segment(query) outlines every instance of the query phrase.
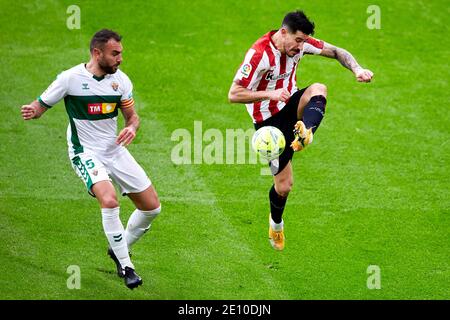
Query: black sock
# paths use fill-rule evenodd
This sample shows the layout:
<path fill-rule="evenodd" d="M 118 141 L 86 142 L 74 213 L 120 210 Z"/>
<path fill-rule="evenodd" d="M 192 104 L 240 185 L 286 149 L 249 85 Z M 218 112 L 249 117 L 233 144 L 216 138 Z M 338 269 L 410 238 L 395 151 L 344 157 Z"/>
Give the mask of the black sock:
<path fill-rule="evenodd" d="M 326 99 L 323 95 L 317 95 L 312 97 L 306 106 L 303 112 L 303 117 L 302 121 L 303 121 L 307 129 L 312 128 L 313 134 L 317 130 L 323 118 L 325 113 Z"/>
<path fill-rule="evenodd" d="M 271 216 L 273 221 L 278 224 L 282 222 L 282 216 L 287 199 L 287 197 L 283 197 L 276 192 L 275 189 L 274 185 L 273 185 L 269 193 L 270 204 L 271 212 Z"/>

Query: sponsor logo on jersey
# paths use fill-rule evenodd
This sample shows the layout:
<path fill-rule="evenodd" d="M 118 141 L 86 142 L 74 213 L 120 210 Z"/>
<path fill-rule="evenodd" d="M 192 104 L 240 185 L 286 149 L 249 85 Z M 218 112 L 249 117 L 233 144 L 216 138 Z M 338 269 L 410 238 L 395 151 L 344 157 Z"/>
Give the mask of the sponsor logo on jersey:
<path fill-rule="evenodd" d="M 89 90 L 88 83 L 82 83 L 82 90 Z"/>
<path fill-rule="evenodd" d="M 114 91 L 117 91 L 119 87 L 119 84 L 116 82 L 112 82 L 111 85 Z"/>
<path fill-rule="evenodd" d="M 117 104 L 115 103 L 91 103 L 93 104 L 88 104 L 88 114 L 106 114 L 114 112 L 115 109 Z"/>
<path fill-rule="evenodd" d="M 288 72 L 277 76 L 274 76 L 273 72 L 271 71 L 269 72 L 268 72 L 266 76 L 266 80 L 271 81 L 275 81 L 281 79 L 285 79 L 289 77 L 291 73 L 291 71 Z"/>
<path fill-rule="evenodd" d="M 244 74 L 244 77 L 248 77 L 250 75 L 252 68 L 251 64 L 247 64 L 249 63 L 242 65 L 241 72 L 243 76 Z"/>

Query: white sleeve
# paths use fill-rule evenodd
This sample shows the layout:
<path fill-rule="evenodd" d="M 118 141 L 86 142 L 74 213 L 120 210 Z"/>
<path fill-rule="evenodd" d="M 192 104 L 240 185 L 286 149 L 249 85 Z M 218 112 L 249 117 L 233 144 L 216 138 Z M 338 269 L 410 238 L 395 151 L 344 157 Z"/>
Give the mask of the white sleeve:
<path fill-rule="evenodd" d="M 67 95 L 68 87 L 68 74 L 65 72 L 61 72 L 49 87 L 39 96 L 38 100 L 42 106 L 49 108 L 56 104 Z"/>
<path fill-rule="evenodd" d="M 312 37 L 309 37 L 307 41 L 304 43 L 303 52 L 305 54 L 314 54 L 316 55 L 321 53 L 324 46 L 324 42 L 320 40 L 316 39 Z"/>

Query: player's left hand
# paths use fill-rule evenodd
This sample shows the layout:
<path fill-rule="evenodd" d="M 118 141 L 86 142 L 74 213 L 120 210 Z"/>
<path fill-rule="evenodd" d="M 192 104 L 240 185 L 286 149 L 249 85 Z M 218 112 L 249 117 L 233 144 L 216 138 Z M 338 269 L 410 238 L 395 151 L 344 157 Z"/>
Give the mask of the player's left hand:
<path fill-rule="evenodd" d="M 123 146 L 128 146 L 134 139 L 136 135 L 136 130 L 132 127 L 130 126 L 123 129 L 122 129 L 118 136 L 116 140 L 116 144 L 119 144 Z"/>
<path fill-rule="evenodd" d="M 374 75 L 373 72 L 368 69 L 360 68 L 359 68 L 355 71 L 355 75 L 358 82 L 370 82 L 372 79 Z"/>

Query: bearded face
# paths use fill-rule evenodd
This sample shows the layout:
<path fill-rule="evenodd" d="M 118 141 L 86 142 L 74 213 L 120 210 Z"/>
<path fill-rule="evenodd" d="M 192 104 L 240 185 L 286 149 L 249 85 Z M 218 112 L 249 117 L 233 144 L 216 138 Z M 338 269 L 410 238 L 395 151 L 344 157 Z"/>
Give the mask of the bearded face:
<path fill-rule="evenodd" d="M 121 43 L 111 38 L 104 46 L 102 49 L 98 49 L 97 63 L 102 70 L 107 74 L 114 74 L 117 70 L 122 61 L 122 51 L 123 49 Z"/>

